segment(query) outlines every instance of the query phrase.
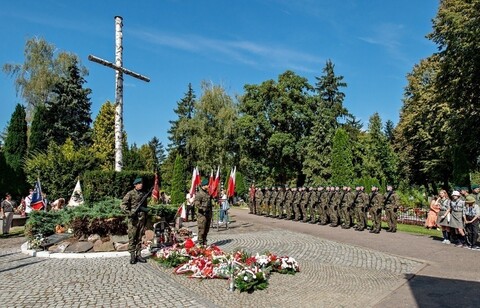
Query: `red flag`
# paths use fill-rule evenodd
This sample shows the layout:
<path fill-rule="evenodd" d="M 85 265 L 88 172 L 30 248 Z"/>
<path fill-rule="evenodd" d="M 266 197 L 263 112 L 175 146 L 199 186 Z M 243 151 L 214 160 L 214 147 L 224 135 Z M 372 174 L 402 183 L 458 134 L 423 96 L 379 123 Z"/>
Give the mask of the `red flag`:
<path fill-rule="evenodd" d="M 211 170 L 211 174 L 209 178 L 208 189 L 208 191 L 209 195 L 213 196 L 214 189 L 214 185 L 213 170 Z"/>
<path fill-rule="evenodd" d="M 231 197 L 234 195 L 235 191 L 235 179 L 236 167 L 233 168 L 235 169 L 232 169 L 228 183 L 227 193 L 227 197 Z"/>
<path fill-rule="evenodd" d="M 156 174 L 155 172 L 154 188 L 152 192 L 152 197 L 156 204 L 157 202 L 158 204 L 159 196 L 160 196 L 159 193 L 158 175 L 157 172 Z"/>
<path fill-rule="evenodd" d="M 41 210 L 45 205 L 42 194 L 41 186 L 40 181 L 38 178 L 37 180 L 30 205 L 31 208 L 36 211 Z"/>
<path fill-rule="evenodd" d="M 214 198 L 218 197 L 218 190 L 220 182 L 219 171 L 219 165 L 217 168 L 216 176 L 213 183 L 214 187 L 212 195 Z"/>
<path fill-rule="evenodd" d="M 197 186 L 201 183 L 200 175 L 198 169 L 198 167 L 195 167 L 192 174 L 191 186 L 190 191 L 190 195 L 193 196 L 195 195 L 196 190 Z"/>

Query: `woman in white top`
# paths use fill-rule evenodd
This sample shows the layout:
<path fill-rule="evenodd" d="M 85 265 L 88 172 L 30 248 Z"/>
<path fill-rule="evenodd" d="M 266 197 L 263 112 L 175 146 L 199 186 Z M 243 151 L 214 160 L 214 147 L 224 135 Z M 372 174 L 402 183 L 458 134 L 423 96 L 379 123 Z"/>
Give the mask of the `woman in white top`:
<path fill-rule="evenodd" d="M 228 198 L 226 194 L 224 189 L 221 190 L 220 205 L 220 212 L 219 223 L 223 223 L 224 221 L 228 216 L 227 217 L 227 212 L 229 208 Z M 225 221 L 225 223 L 228 223 L 228 221 Z"/>

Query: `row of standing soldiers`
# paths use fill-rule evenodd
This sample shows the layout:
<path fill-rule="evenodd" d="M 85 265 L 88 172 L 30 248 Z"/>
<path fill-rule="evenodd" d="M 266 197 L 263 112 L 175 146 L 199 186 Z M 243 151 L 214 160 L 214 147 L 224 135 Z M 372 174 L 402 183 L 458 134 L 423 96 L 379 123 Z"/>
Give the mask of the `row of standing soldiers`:
<path fill-rule="evenodd" d="M 287 219 L 324 225 L 329 224 L 333 227 L 341 226 L 346 229 L 353 227 L 358 231 L 362 231 L 367 228 L 367 213 L 371 216 L 372 222 L 371 233 L 379 233 L 381 229 L 382 210 L 384 210 L 388 226 L 387 232 L 396 232 L 397 226 L 397 210 L 399 206 L 399 198 L 390 185 L 386 186 L 388 191 L 384 194 L 379 193 L 377 186 L 372 186 L 370 194 L 364 193 L 364 186 L 357 186 L 353 192 L 350 186 L 336 187 L 331 186 L 315 188 L 311 187 L 307 188 L 303 187 L 297 188 L 282 187 L 261 189 L 251 186 L 249 205 L 251 214 L 263 215 L 280 219 Z"/>

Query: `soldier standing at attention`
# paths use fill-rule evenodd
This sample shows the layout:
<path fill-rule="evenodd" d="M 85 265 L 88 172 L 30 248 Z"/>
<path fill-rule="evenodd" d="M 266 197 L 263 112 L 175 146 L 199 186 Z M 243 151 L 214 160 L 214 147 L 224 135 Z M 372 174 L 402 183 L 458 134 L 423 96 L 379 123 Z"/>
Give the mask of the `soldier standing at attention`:
<path fill-rule="evenodd" d="M 370 210 L 369 211 L 372 221 L 372 227 L 370 231 L 370 233 L 374 233 L 376 234 L 380 233 L 381 227 L 381 217 L 383 205 L 383 195 L 379 194 L 378 192 L 378 188 L 375 184 L 374 186 L 373 184 L 369 201 Z"/>
<path fill-rule="evenodd" d="M 277 218 L 281 219 L 283 216 L 283 206 L 282 208 L 285 198 L 285 192 L 283 188 L 282 187 L 278 187 L 277 197 L 275 200 L 275 209 L 273 214 L 275 218 Z"/>
<path fill-rule="evenodd" d="M 138 262 L 147 263 L 146 259 L 141 256 L 141 240 L 145 229 L 148 211 L 146 193 L 142 191 L 143 185 L 142 178 L 136 178 L 133 182 L 134 189 L 128 192 L 124 197 L 121 204 L 121 208 L 124 213 L 127 214 L 128 220 L 128 235 L 129 241 L 128 250 L 130 253 L 130 264 L 134 264 Z"/>
<path fill-rule="evenodd" d="M 271 193 L 270 198 L 267 209 L 267 213 L 266 215 L 267 217 L 271 217 L 274 216 L 275 206 L 276 199 L 278 194 L 276 187 L 272 187 L 271 189 Z"/>
<path fill-rule="evenodd" d="M 339 186 L 336 186 L 331 192 L 330 205 L 330 209 L 331 213 L 330 216 L 331 222 L 330 226 L 333 227 L 337 227 L 339 224 L 339 218 L 338 209 L 341 197 L 341 194 Z"/>
<path fill-rule="evenodd" d="M 315 190 L 313 187 L 310 187 L 310 195 L 308 207 L 308 214 L 309 212 L 310 218 L 309 223 L 314 224 L 317 222 L 316 213 L 316 208 L 318 205 L 318 199 L 319 193 L 316 188 Z"/>
<path fill-rule="evenodd" d="M 347 229 L 351 228 L 352 224 L 351 206 L 352 204 L 353 198 L 353 194 L 351 191 L 351 187 L 347 186 L 344 186 L 344 194 L 341 206 L 343 221 L 342 227 L 343 229 Z"/>
<path fill-rule="evenodd" d="M 272 193 L 268 187 L 265 187 L 264 193 L 263 204 L 261 212 L 261 216 L 262 215 L 267 215 L 268 213 L 268 208 L 271 196 L 271 192 Z M 264 212 L 264 210 L 266 210 L 266 214 Z"/>
<path fill-rule="evenodd" d="M 254 214 L 259 215 L 260 215 L 261 211 L 261 205 L 263 201 L 263 193 L 261 189 L 260 188 L 256 188 L 255 195 L 255 205 Z"/>
<path fill-rule="evenodd" d="M 255 212 L 255 187 L 254 183 L 252 183 L 249 190 L 249 214 L 254 214 Z"/>
<path fill-rule="evenodd" d="M 356 189 L 356 194 L 355 194 L 353 203 L 355 207 L 355 209 L 356 217 L 357 221 L 355 229 L 357 231 L 362 231 L 366 228 L 367 224 L 367 221 L 365 208 L 368 203 L 369 199 L 367 195 L 363 192 L 363 187 L 357 184 Z"/>
<path fill-rule="evenodd" d="M 303 187 L 302 197 L 301 200 L 300 205 L 302 222 L 307 222 L 308 218 L 307 212 L 307 208 L 309 203 L 309 199 L 311 194 L 309 189 L 305 187 Z"/>
<path fill-rule="evenodd" d="M 287 187 L 286 190 L 285 194 L 285 198 L 284 205 L 286 214 L 285 219 L 289 220 L 292 219 L 292 214 L 294 193 L 293 188 Z"/>
<path fill-rule="evenodd" d="M 324 191 L 324 187 L 320 186 L 317 190 L 317 197 L 316 195 L 317 201 L 316 207 L 318 218 L 318 224 L 322 225 L 326 225 L 328 221 L 328 218 L 326 212 L 326 197 L 327 193 Z"/>
<path fill-rule="evenodd" d="M 385 195 L 384 200 L 386 219 L 388 224 L 388 228 L 387 232 L 391 232 L 395 233 L 397 229 L 397 210 L 399 206 L 399 199 L 398 195 L 394 192 L 392 185 L 387 185 L 387 191 Z"/>
<path fill-rule="evenodd" d="M 203 179 L 201 185 L 195 197 L 194 203 L 198 211 L 197 217 L 198 235 L 198 240 L 200 245 L 207 246 L 207 237 L 209 230 L 212 217 L 212 197 L 208 193 L 208 179 Z"/>
<path fill-rule="evenodd" d="M 298 188 L 293 188 L 294 190 L 294 195 L 292 203 L 292 205 L 294 213 L 294 220 L 296 221 L 300 220 L 300 203 L 302 195 L 302 190 L 299 186 Z"/>

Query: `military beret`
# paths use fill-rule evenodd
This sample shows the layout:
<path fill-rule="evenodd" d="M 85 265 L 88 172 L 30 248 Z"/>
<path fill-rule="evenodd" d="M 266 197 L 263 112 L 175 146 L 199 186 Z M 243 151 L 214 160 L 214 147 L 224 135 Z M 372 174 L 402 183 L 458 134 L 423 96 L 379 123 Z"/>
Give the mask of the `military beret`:
<path fill-rule="evenodd" d="M 468 187 L 461 187 L 460 190 L 463 190 L 468 191 Z"/>
<path fill-rule="evenodd" d="M 143 182 L 142 178 L 140 177 L 136 178 L 133 182 L 133 185 L 135 185 Z"/>
<path fill-rule="evenodd" d="M 201 185 L 201 186 L 205 186 L 209 184 L 209 180 L 205 178 L 205 179 L 202 180 Z"/>
<path fill-rule="evenodd" d="M 478 184 L 474 184 L 471 186 L 472 190 L 479 188 L 480 188 L 480 186 Z"/>

